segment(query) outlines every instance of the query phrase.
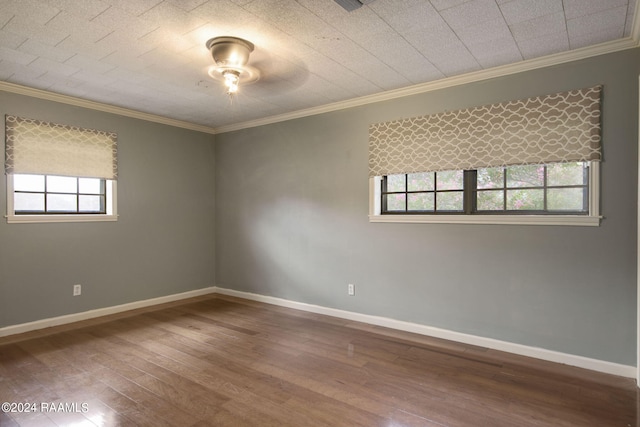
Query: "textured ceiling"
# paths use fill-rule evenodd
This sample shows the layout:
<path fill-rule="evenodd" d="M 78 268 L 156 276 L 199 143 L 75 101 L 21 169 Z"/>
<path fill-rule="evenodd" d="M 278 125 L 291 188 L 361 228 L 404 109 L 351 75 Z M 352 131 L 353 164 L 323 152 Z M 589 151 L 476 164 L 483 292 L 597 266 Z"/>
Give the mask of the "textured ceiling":
<path fill-rule="evenodd" d="M 350 13 L 331 0 L 0 0 L 0 77 L 2 81 L 117 106 L 210 127 L 226 126 L 302 110 L 489 68 L 630 37 L 636 0 L 374 0 Z M 236 36 L 252 41 L 256 47 L 248 63 L 262 71 L 258 82 L 240 87 L 240 93 L 230 102 L 220 83 L 211 79 L 206 72 L 213 62 L 204 42 L 215 36 Z"/>

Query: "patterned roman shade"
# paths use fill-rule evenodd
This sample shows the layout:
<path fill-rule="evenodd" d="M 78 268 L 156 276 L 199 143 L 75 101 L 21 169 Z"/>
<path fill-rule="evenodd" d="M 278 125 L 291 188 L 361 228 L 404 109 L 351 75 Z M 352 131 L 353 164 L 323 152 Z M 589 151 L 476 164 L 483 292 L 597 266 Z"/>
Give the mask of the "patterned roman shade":
<path fill-rule="evenodd" d="M 44 122 L 7 115 L 5 119 L 6 135 L 5 173 L 44 174 L 112 179 L 117 179 L 117 137 L 115 133 L 87 129 Z"/>
<path fill-rule="evenodd" d="M 601 160 L 600 111 L 601 86 L 588 88 L 449 112 L 372 124 L 369 130 L 369 176 L 380 176 L 393 174 L 447 170 L 462 170 L 523 164 Z"/>

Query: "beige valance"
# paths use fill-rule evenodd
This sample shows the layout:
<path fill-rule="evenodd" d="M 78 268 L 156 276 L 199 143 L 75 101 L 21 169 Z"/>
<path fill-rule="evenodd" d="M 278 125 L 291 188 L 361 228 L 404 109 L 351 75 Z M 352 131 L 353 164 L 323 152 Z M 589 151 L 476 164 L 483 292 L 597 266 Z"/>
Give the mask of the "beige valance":
<path fill-rule="evenodd" d="M 117 134 L 110 132 L 100 131 L 39 121 L 7 115 L 5 119 L 6 133 L 5 173 L 44 174 L 112 179 L 117 179 Z"/>
<path fill-rule="evenodd" d="M 369 128 L 369 176 L 380 176 L 393 174 L 447 170 L 462 170 L 522 164 L 536 164 L 560 162 L 601 160 L 600 109 L 601 86 L 588 88 L 460 110 L 374 124 Z"/>

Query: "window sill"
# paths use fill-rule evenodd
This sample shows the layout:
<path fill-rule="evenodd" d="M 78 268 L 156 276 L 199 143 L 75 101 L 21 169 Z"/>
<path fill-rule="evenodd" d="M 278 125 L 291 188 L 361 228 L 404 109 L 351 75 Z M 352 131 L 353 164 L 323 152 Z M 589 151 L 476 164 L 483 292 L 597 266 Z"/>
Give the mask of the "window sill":
<path fill-rule="evenodd" d="M 448 224 L 482 224 L 505 225 L 549 225 L 572 226 L 599 226 L 601 217 L 597 216 L 567 215 L 468 215 L 369 215 L 369 222 L 376 223 L 425 223 Z"/>
<path fill-rule="evenodd" d="M 118 215 L 6 215 L 7 223 L 53 223 L 86 222 L 112 222 L 117 221 Z"/>

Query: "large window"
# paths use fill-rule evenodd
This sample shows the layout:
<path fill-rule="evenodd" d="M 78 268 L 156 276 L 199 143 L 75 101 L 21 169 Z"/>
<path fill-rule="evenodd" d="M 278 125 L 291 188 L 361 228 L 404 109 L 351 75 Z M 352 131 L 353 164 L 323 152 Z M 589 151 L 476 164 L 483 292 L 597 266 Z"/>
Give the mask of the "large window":
<path fill-rule="evenodd" d="M 569 214 L 584 215 L 589 214 L 589 162 L 572 162 L 543 165 L 527 165 L 491 168 L 463 171 L 450 171 L 404 174 L 384 176 L 380 182 L 381 214 L 550 214 L 565 215 Z"/>
<path fill-rule="evenodd" d="M 525 165 L 468 170 L 399 174 L 370 178 L 370 222 L 448 223 L 556 225 L 598 226 L 600 222 L 599 209 L 599 162 L 568 162 L 543 165 Z"/>
<path fill-rule="evenodd" d="M 374 222 L 414 222 L 577 225 L 599 225 L 599 163 L 602 158 L 601 117 L 601 86 L 586 88 L 425 115 L 370 124 L 369 135 L 370 219 Z"/>

